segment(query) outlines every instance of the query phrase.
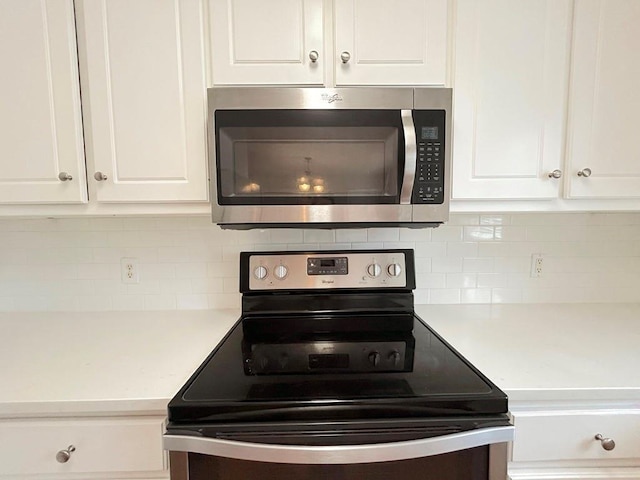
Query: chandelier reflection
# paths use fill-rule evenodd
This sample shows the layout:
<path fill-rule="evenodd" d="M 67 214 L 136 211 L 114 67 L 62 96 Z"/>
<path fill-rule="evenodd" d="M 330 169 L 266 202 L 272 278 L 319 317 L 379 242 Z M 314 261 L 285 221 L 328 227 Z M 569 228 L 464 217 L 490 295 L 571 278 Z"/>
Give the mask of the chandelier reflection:
<path fill-rule="evenodd" d="M 297 185 L 298 190 L 303 193 L 323 193 L 325 190 L 325 186 L 324 179 L 320 177 L 314 177 L 312 176 L 310 163 L 312 159 L 311 157 L 305 157 L 306 164 L 306 168 L 304 171 L 304 175 L 296 179 Z"/>
<path fill-rule="evenodd" d="M 247 184 L 243 186 L 241 190 L 243 194 L 244 193 L 259 193 L 261 189 L 260 185 L 252 181 Z"/>

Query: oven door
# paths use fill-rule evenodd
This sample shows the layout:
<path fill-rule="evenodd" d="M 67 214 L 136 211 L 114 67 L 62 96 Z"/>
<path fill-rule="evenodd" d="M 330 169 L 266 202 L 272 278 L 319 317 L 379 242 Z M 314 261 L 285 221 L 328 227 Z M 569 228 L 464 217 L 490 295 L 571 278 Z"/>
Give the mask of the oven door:
<path fill-rule="evenodd" d="M 170 450 L 171 480 L 232 480 L 252 478 L 269 479 L 294 478 L 298 480 L 333 479 L 383 479 L 396 478 L 406 480 L 505 480 L 507 468 L 507 445 L 513 438 L 513 427 L 494 427 L 431 438 L 397 442 L 350 445 L 314 446 L 253 443 L 220 439 L 171 435 L 165 435 L 165 448 Z"/>

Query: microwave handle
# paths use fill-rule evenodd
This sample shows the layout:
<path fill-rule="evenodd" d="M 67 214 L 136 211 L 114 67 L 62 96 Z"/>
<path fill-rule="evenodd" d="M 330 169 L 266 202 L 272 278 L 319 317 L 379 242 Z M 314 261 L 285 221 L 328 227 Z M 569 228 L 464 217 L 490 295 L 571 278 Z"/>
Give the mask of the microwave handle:
<path fill-rule="evenodd" d="M 415 129 L 412 114 L 412 110 L 401 110 L 401 118 L 404 132 L 405 154 L 405 163 L 401 189 L 400 198 L 400 204 L 411 204 L 411 199 L 414 185 L 416 170 L 417 145 Z"/>

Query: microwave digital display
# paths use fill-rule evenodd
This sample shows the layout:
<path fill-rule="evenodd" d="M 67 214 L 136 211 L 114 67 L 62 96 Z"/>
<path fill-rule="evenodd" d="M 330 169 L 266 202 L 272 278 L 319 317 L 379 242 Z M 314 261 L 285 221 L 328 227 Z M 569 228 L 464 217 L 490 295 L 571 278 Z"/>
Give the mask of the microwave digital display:
<path fill-rule="evenodd" d="M 421 140 L 437 140 L 438 138 L 438 127 L 436 126 L 430 126 L 426 127 L 424 125 L 421 129 Z"/>

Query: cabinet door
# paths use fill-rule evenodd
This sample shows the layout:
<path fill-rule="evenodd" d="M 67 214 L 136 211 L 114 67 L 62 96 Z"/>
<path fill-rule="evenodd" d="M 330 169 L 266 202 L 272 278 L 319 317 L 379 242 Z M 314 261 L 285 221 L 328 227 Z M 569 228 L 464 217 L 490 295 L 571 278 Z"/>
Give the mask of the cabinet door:
<path fill-rule="evenodd" d="M 0 203 L 75 203 L 87 201 L 77 60 L 73 0 L 3 0 L 0 4 L 0 61 L 3 73 L 0 77 L 0 143 L 1 147 L 0 168 Z"/>
<path fill-rule="evenodd" d="M 100 202 L 139 202 L 198 201 L 207 199 L 207 185 L 205 143 L 206 98 L 204 48 L 204 23 L 202 0 L 76 0 L 78 23 L 83 111 L 87 143 L 87 159 L 90 196 Z"/>
<path fill-rule="evenodd" d="M 454 93 L 453 199 L 496 199 L 557 198 L 563 181 L 549 176 L 550 172 L 561 169 L 564 140 L 564 125 L 569 64 L 570 22 L 571 0 L 458 0 L 456 13 Z"/>
<path fill-rule="evenodd" d="M 335 5 L 335 85 L 444 85 L 446 74 L 447 42 L 447 25 L 448 21 L 447 0 L 336 0 Z"/>
<path fill-rule="evenodd" d="M 575 7 L 568 137 L 568 157 L 570 169 L 570 182 L 569 197 L 577 198 L 590 197 L 608 197 L 613 198 L 640 197 L 640 143 L 637 138 L 640 131 L 640 66 L 638 48 L 640 44 L 640 2 L 636 0 L 577 0 Z M 585 169 L 591 170 L 591 176 L 577 175 Z"/>
<path fill-rule="evenodd" d="M 323 48 L 323 13 L 322 0 L 212 0 L 210 6 L 212 37 L 212 72 L 214 84 L 323 84 L 323 66 L 327 61 Z"/>

